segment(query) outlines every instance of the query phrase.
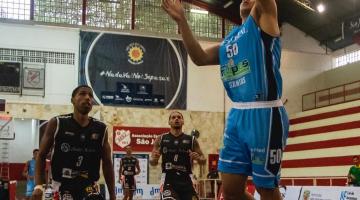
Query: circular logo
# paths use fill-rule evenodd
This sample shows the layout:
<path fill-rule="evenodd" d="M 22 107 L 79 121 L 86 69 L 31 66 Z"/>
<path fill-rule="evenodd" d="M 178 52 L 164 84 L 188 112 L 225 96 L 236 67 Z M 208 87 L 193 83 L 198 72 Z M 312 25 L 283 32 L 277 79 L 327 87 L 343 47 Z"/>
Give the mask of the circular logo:
<path fill-rule="evenodd" d="M 145 49 L 141 44 L 134 42 L 136 43 L 130 43 L 126 48 L 126 50 L 128 54 L 128 62 L 134 65 L 138 65 L 142 63 L 143 63 L 143 59 L 145 51 Z"/>
<path fill-rule="evenodd" d="M 70 150 L 70 145 L 67 143 L 62 143 L 61 146 L 61 151 L 64 152 L 69 152 Z"/>

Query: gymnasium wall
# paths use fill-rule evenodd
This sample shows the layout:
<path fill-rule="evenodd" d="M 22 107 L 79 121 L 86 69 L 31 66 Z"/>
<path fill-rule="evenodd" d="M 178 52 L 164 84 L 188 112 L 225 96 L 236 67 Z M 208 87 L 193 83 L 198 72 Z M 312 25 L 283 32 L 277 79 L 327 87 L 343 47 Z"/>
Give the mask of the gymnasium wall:
<path fill-rule="evenodd" d="M 290 116 L 290 130 L 288 142 L 283 158 L 282 169 L 282 178 L 305 178 L 328 177 L 343 177 L 347 176 L 348 171 L 352 163 L 352 157 L 355 155 L 360 155 L 360 100 L 336 105 L 298 113 Z"/>

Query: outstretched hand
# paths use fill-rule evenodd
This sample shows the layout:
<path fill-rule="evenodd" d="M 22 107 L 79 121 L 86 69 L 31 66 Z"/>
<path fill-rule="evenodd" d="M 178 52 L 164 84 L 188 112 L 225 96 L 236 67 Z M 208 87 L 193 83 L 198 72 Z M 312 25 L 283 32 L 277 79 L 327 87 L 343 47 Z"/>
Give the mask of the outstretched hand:
<path fill-rule="evenodd" d="M 178 23 L 183 20 L 186 20 L 183 7 L 182 6 L 180 2 L 180 0 L 162 0 L 162 6 L 165 11 Z"/>

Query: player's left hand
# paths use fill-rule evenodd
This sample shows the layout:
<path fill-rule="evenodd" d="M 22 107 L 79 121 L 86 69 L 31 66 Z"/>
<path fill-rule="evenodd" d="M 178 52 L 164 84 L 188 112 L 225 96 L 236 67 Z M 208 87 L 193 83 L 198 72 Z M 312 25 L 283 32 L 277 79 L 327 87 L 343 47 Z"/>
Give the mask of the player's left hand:
<path fill-rule="evenodd" d="M 191 151 L 190 149 L 189 151 L 189 155 L 192 160 L 198 160 L 202 157 L 201 156 L 199 153 Z"/>

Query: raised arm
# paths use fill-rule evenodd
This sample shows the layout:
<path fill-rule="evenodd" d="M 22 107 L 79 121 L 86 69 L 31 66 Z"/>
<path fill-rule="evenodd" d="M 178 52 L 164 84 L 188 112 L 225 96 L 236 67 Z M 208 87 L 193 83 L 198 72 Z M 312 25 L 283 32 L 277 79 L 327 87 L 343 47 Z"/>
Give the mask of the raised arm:
<path fill-rule="evenodd" d="M 32 197 L 33 200 L 40 200 L 42 196 L 42 192 L 43 191 L 36 187 L 40 187 L 45 183 L 45 170 L 46 158 L 48 154 L 48 153 L 53 145 L 54 141 L 54 135 L 56 131 L 57 127 L 57 120 L 56 118 L 52 118 L 47 124 L 43 137 L 41 141 L 39 150 L 38 154 L 36 158 L 35 173 L 35 180 L 36 188 L 34 189 Z"/>
<path fill-rule="evenodd" d="M 193 151 L 190 152 L 190 156 L 192 160 L 196 160 L 198 163 L 202 165 L 206 163 L 206 159 L 203 153 L 197 140 L 194 137 L 193 146 Z"/>
<path fill-rule="evenodd" d="M 160 146 L 161 136 L 158 136 L 155 141 L 154 144 L 152 152 L 150 158 L 150 163 L 152 166 L 156 166 L 158 163 L 158 161 L 161 155 L 160 150 Z"/>
<path fill-rule="evenodd" d="M 187 22 L 184 12 L 184 10 L 179 0 L 163 0 L 162 7 L 177 23 L 186 49 L 194 63 L 199 66 L 208 65 L 214 65 L 219 64 L 219 58 L 218 53 L 219 49 L 219 45 L 215 45 L 215 46 L 204 50 L 194 36 Z"/>
<path fill-rule="evenodd" d="M 262 30 L 272 36 L 279 36 L 280 34 L 280 29 L 278 23 L 277 7 L 276 2 L 275 0 L 255 0 L 255 5 L 252 10 L 251 14 L 255 19 Z"/>
<path fill-rule="evenodd" d="M 108 133 L 106 130 L 105 135 L 102 153 L 102 167 L 105 180 L 107 187 L 109 192 L 110 200 L 114 200 L 116 199 L 115 192 L 115 182 L 113 166 L 111 156 L 111 149 L 108 140 Z"/>

